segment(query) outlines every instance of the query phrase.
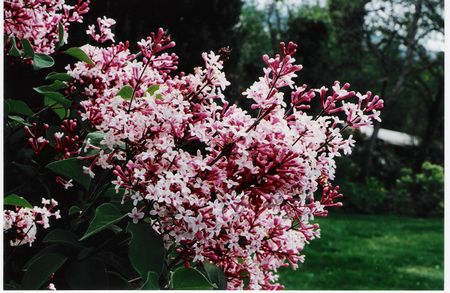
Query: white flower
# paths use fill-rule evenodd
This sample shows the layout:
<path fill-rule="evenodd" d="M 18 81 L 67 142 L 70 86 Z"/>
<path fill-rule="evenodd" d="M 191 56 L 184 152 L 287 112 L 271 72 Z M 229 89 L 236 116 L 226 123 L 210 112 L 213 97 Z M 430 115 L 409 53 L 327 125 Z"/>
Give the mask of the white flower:
<path fill-rule="evenodd" d="M 64 135 L 64 133 L 62 132 L 55 132 L 54 135 L 55 139 L 61 139 Z"/>
<path fill-rule="evenodd" d="M 71 178 L 70 180 L 63 184 L 63 188 L 67 190 L 68 188 L 73 187 L 72 181 L 73 181 Z"/>
<path fill-rule="evenodd" d="M 131 213 L 128 213 L 128 216 L 133 219 L 133 223 L 136 224 L 137 224 L 139 220 L 143 218 L 145 214 L 143 212 L 139 212 L 135 206 L 134 208 L 133 208 Z"/>
<path fill-rule="evenodd" d="M 95 174 L 90 167 L 87 167 L 83 166 L 83 172 L 84 174 L 88 174 L 92 179 L 94 178 Z"/>
<path fill-rule="evenodd" d="M 133 201 L 133 205 L 135 206 L 137 205 L 139 201 L 143 200 L 143 198 L 140 193 L 139 191 L 135 193 L 131 196 L 131 198 Z"/>

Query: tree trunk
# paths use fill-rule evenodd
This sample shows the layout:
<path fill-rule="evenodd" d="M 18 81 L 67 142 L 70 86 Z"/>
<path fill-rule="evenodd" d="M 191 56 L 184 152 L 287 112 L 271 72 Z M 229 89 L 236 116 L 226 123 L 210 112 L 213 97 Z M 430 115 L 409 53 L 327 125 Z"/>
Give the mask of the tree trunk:
<path fill-rule="evenodd" d="M 424 161 L 427 160 L 430 149 L 432 145 L 433 139 L 436 133 L 438 127 L 440 123 L 440 118 L 442 117 L 441 112 L 443 110 L 444 92 L 444 81 L 443 76 L 440 80 L 438 90 L 434 99 L 428 108 L 426 128 L 421 139 L 421 143 L 419 151 L 415 162 L 414 169 L 414 173 L 419 171 Z"/>
<path fill-rule="evenodd" d="M 381 127 L 381 123 L 374 123 L 373 133 L 372 134 L 369 141 L 365 158 L 365 162 L 362 168 L 362 178 L 367 178 L 370 174 L 371 168 L 372 170 L 373 158 L 373 152 L 374 152 L 378 136 L 379 131 Z M 380 93 L 380 97 L 384 97 L 388 83 L 388 79 L 384 79 L 382 85 L 382 86 Z"/>
<path fill-rule="evenodd" d="M 415 3 L 415 10 L 409 26 L 405 42 L 407 48 L 405 60 L 398 79 L 391 91 L 388 99 L 396 99 L 403 89 L 407 76 L 410 72 L 414 59 L 414 55 L 415 47 L 417 42 L 416 37 L 418 29 L 418 23 L 422 12 L 422 8 L 423 0 L 417 0 Z M 376 123 L 367 149 L 365 164 L 362 169 L 363 170 L 362 175 L 364 179 L 370 174 L 370 170 L 372 165 L 373 158 L 373 154 L 375 149 L 376 141 L 378 137 L 379 130 L 381 127 L 382 123 Z M 383 81 L 382 89 L 381 93 L 381 97 L 385 99 L 387 98 L 384 93 L 386 91 L 387 81 Z"/>
<path fill-rule="evenodd" d="M 406 46 L 407 48 L 406 55 L 403 67 L 398 79 L 391 92 L 391 96 L 395 98 L 401 91 L 403 89 L 406 78 L 410 71 L 414 60 L 414 55 L 415 47 L 417 42 L 416 37 L 418 29 L 418 24 L 422 11 L 422 0 L 417 0 L 415 3 L 415 11 L 409 27 L 408 32 L 406 38 Z"/>

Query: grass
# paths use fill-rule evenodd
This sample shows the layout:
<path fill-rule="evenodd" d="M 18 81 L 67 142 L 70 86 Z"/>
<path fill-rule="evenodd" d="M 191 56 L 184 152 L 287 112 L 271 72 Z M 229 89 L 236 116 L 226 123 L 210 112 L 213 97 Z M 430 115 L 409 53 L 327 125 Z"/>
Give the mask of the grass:
<path fill-rule="evenodd" d="M 288 290 L 418 290 L 443 290 L 444 284 L 444 219 L 421 219 L 391 216 L 335 215 L 318 220 L 321 227 L 322 237 L 311 242 L 303 251 L 306 256 L 306 261 L 295 271 L 285 267 L 280 271 L 280 283 L 285 285 Z"/>

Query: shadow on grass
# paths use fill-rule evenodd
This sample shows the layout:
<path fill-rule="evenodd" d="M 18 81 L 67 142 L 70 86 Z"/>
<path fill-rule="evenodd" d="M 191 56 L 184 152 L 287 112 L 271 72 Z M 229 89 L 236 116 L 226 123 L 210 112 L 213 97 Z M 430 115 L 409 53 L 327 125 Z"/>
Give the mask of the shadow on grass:
<path fill-rule="evenodd" d="M 322 237 L 311 242 L 303 251 L 306 256 L 306 260 L 296 272 L 288 268 L 280 269 L 280 282 L 289 290 L 390 290 L 443 290 L 444 270 L 444 228 L 443 219 L 436 218 L 422 219 L 392 216 L 352 215 L 335 214 L 325 218 L 317 220 L 321 227 Z"/>

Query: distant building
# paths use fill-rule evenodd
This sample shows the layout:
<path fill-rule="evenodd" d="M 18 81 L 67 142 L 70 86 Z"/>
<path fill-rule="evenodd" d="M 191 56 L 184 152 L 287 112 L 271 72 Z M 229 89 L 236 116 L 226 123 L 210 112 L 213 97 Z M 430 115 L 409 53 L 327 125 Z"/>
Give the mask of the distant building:
<path fill-rule="evenodd" d="M 379 139 L 389 144 L 400 146 L 418 146 L 420 142 L 419 139 L 415 136 L 400 132 L 381 128 L 378 133 L 378 139 Z M 370 137 L 373 132 L 373 126 L 366 126 L 359 129 L 359 130 L 363 136 Z"/>

